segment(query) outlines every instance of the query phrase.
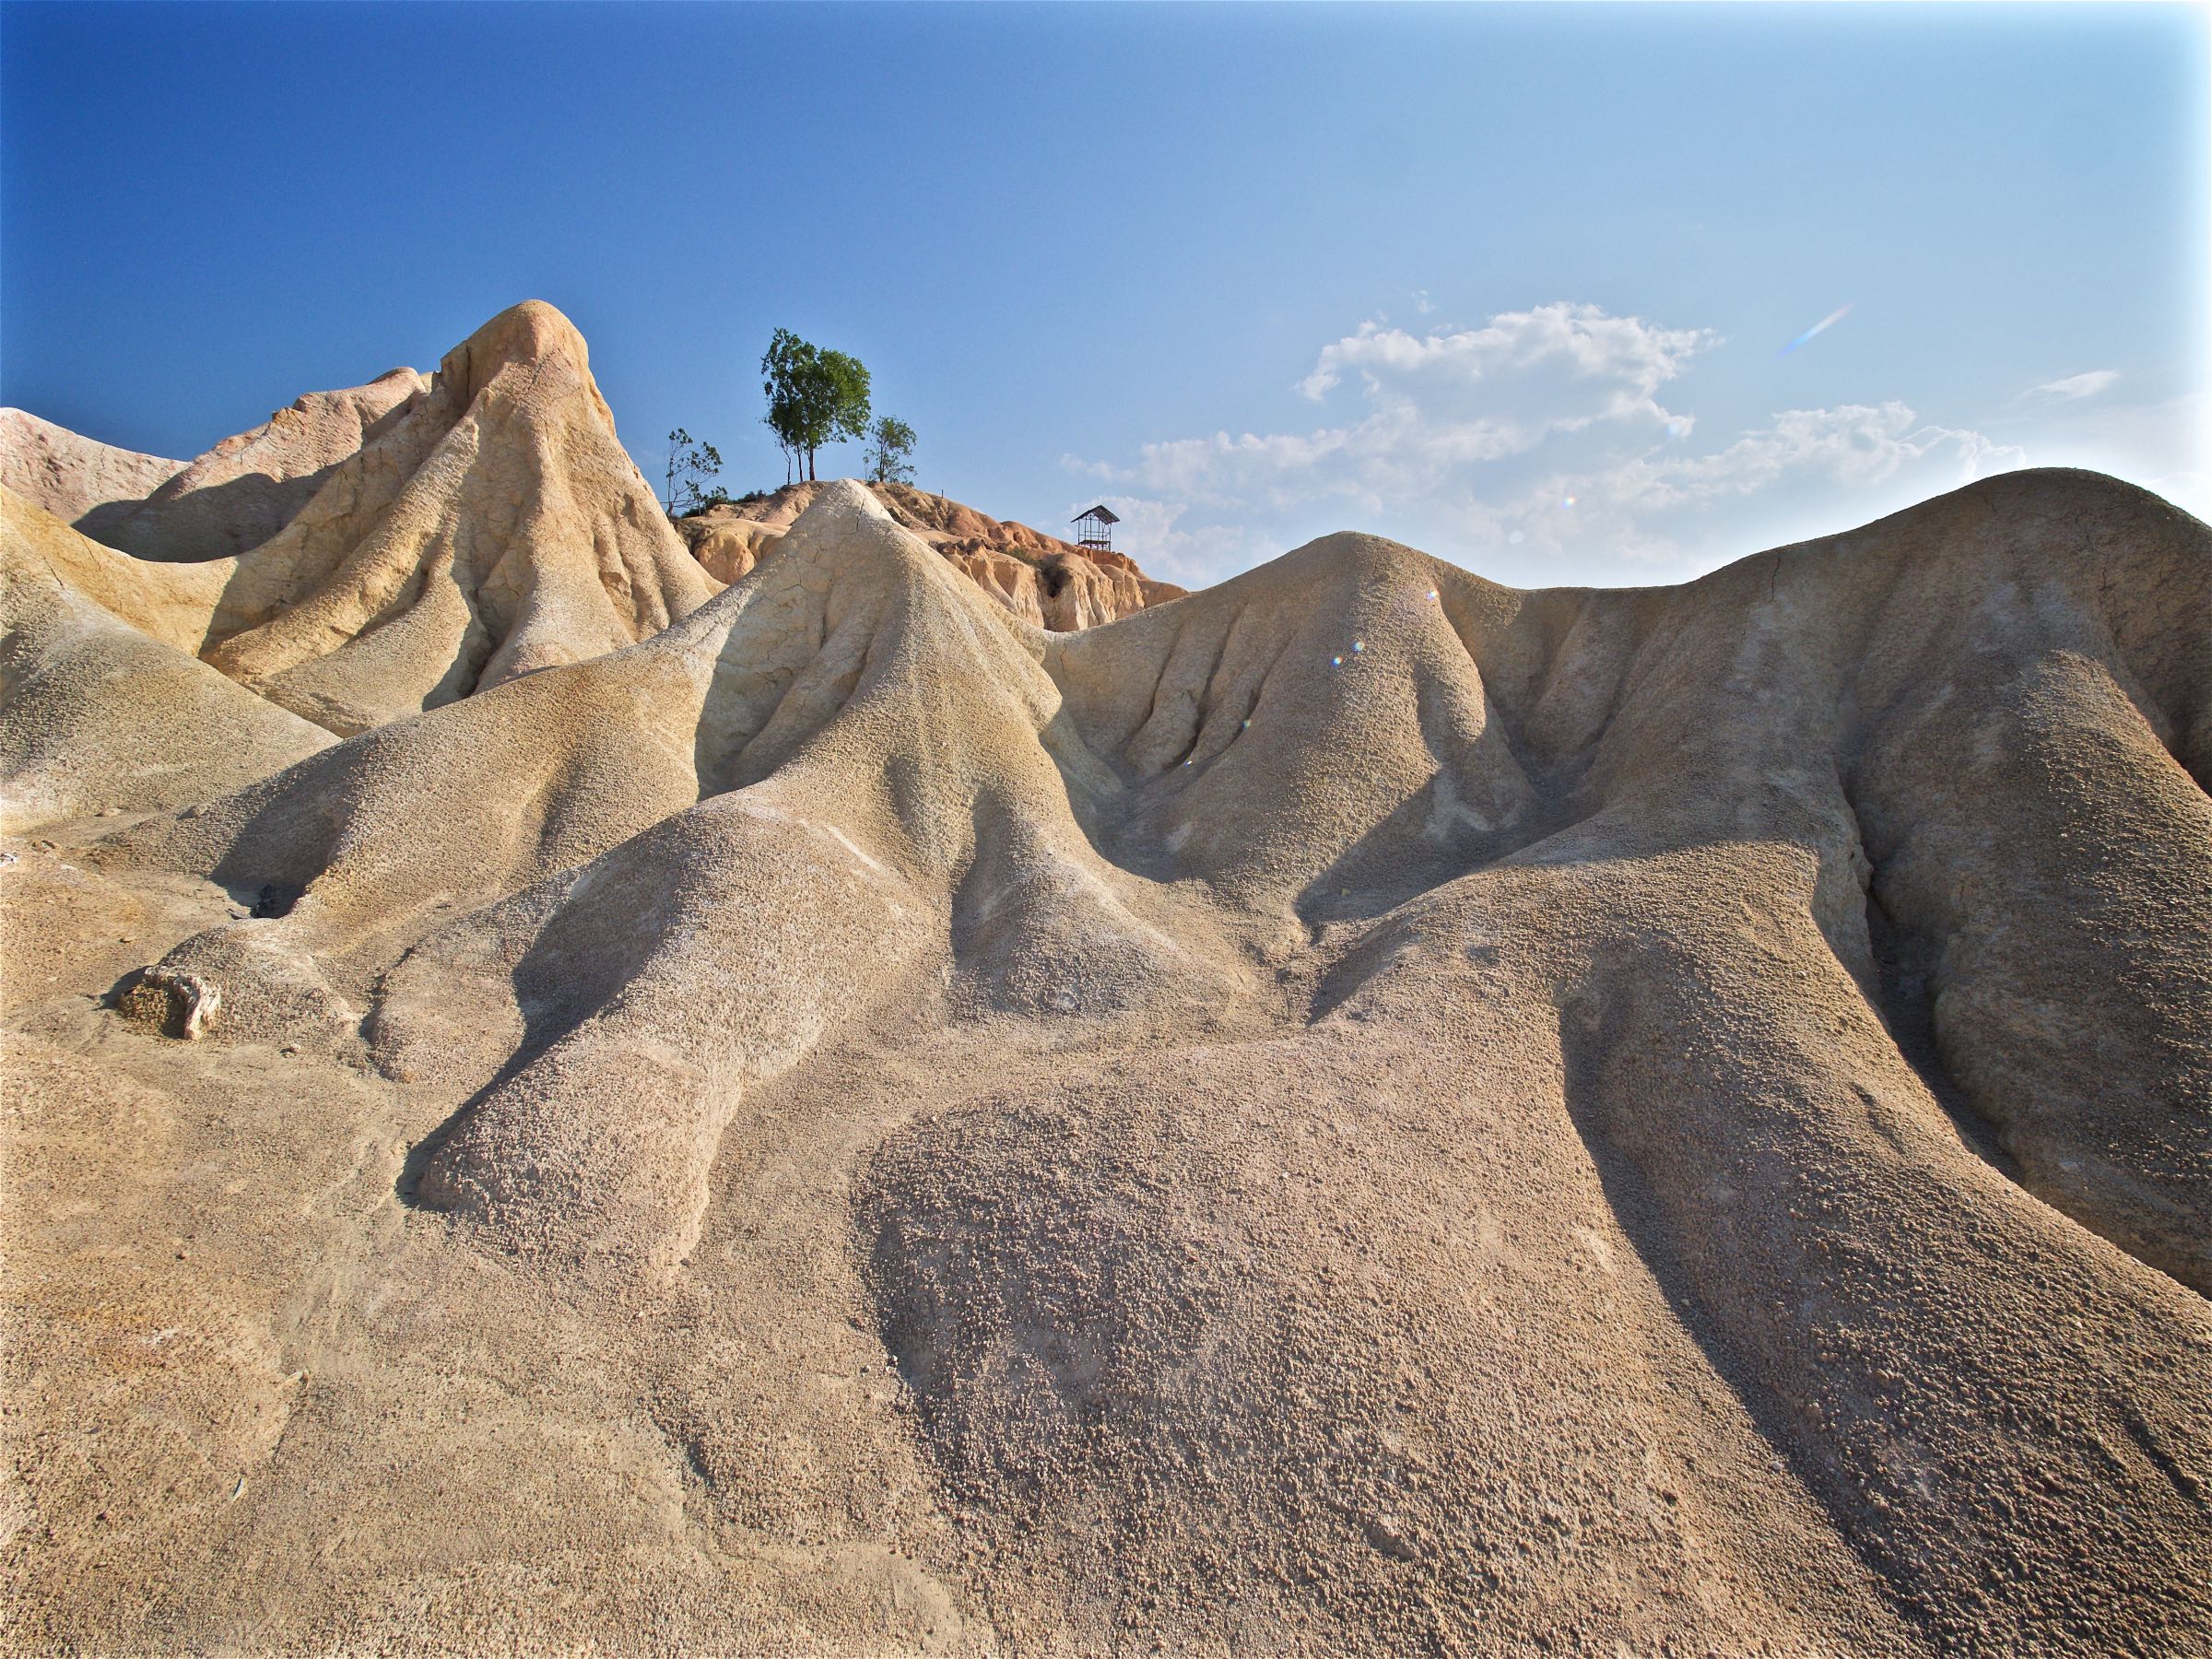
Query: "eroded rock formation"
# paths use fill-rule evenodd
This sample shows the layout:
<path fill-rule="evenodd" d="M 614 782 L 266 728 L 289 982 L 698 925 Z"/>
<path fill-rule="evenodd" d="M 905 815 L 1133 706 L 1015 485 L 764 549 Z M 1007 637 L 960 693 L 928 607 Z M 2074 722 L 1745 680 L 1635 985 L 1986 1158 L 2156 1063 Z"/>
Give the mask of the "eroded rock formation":
<path fill-rule="evenodd" d="M 211 599 L 197 642 L 172 640 L 239 683 L 332 732 L 352 734 L 549 665 L 594 657 L 653 634 L 700 605 L 712 591 L 619 442 L 579 335 L 552 307 L 530 301 L 498 316 L 452 353 L 429 383 L 402 370 L 355 392 L 309 397 L 253 432 L 218 447 L 124 514 L 112 504 L 79 518 L 82 524 L 108 513 L 104 537 L 155 559 L 193 559 L 188 582 Z M 11 510 L 9 556 L 20 549 L 21 512 Z M 204 558 L 216 546 L 243 547 L 234 557 Z"/>
<path fill-rule="evenodd" d="M 430 388 L 413 369 L 399 368 L 361 387 L 306 394 L 259 427 L 224 440 L 135 502 L 113 502 L 77 520 L 77 526 L 102 542 L 146 559 L 203 561 L 244 553 L 276 535 L 313 499 L 333 472 L 405 417 L 410 406 Z"/>
<path fill-rule="evenodd" d="M 2094 474 L 1994 477 L 1854 532 L 1754 556 L 1681 588 L 1519 593 L 1378 538 L 1332 535 L 1204 593 L 1068 632 L 1041 628 L 928 538 L 959 532 L 845 481 L 813 489 L 743 579 L 660 625 L 606 580 L 609 650 L 524 674 L 526 650 L 436 700 L 408 653 L 355 656 L 348 707 L 406 712 L 337 742 L 253 694 L 312 701 L 192 638 L 243 578 L 128 560 L 9 502 L 6 754 L 22 838 L 1 867 L 11 1103 L 10 1399 L 32 1437 L 10 1571 L 26 1641 L 206 1645 L 248 1626 L 279 1646 L 667 1641 L 853 1651 L 2190 1651 L 2212 1642 L 2212 530 Z M 635 592 L 673 541 L 605 455 L 581 358 L 547 314 L 522 312 L 455 355 L 415 411 L 335 473 L 300 520 L 296 564 L 373 491 L 390 507 L 292 597 L 256 599 L 267 641 L 377 639 L 329 595 L 448 583 L 512 640 L 596 638 L 575 621 L 535 634 L 482 571 L 559 567 L 579 521 Z M 517 429 L 556 433 L 546 475 L 590 511 L 516 512 L 495 464 Z M 189 1050 L 154 1028 L 185 1019 L 175 986 L 220 1009 Z M 174 724 L 238 735 L 227 760 L 179 747 Z M 175 752 L 174 793 L 141 788 L 135 767 Z M 133 1023 L 96 1003 L 151 985 Z"/>
<path fill-rule="evenodd" d="M 1079 547 L 1014 521 L 997 521 L 957 501 L 897 484 L 867 487 L 895 521 L 913 533 L 1014 615 L 1052 631 L 1065 632 L 1100 625 L 1184 594 L 1185 589 L 1147 579 L 1132 559 L 1110 550 Z M 725 584 L 740 580 L 780 546 L 782 535 L 827 487 L 810 481 L 786 487 L 760 499 L 712 508 L 677 522 L 677 528 L 709 575 Z"/>

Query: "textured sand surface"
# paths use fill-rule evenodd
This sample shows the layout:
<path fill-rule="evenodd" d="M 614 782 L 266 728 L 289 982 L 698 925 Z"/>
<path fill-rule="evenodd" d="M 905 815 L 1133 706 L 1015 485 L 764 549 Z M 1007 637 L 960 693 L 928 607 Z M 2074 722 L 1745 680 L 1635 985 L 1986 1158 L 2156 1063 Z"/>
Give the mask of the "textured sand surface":
<path fill-rule="evenodd" d="M 2153 498 L 2092 474 L 2018 473 L 1670 590 L 1514 592 L 1388 541 L 1331 535 L 1215 588 L 1072 633 L 1018 618 L 858 484 L 821 487 L 756 569 L 702 603 L 559 614 L 461 697 L 427 696 L 416 654 L 366 655 L 319 579 L 256 601 L 265 620 L 194 654 L 237 590 L 98 548 L 30 504 L 7 502 L 5 951 L 7 1639 L 19 1648 L 1078 1653 L 2204 1653 L 2212 1625 L 2212 531 Z M 577 567 L 567 518 L 500 519 L 508 494 L 450 480 L 390 558 L 485 604 L 422 547 L 496 545 L 524 591 Z M 588 451 L 600 429 L 473 367 L 471 342 L 418 407 L 488 453 L 506 397 Z M 422 413 L 342 465 L 276 542 L 310 565 L 324 504 Z M 349 659 L 345 729 L 286 667 Z M 552 335 L 480 361 L 582 363 Z M 585 520 L 625 524 L 620 492 L 592 491 Z"/>

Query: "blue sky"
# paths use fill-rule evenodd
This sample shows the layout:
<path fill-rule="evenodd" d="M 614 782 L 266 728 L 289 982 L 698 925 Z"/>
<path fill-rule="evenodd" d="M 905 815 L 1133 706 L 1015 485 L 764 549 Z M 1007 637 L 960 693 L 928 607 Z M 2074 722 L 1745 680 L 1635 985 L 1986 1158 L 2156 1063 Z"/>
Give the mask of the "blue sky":
<path fill-rule="evenodd" d="M 538 296 L 577 321 L 629 448 L 654 476 L 672 425 L 717 442 L 734 488 L 781 482 L 755 365 L 779 324 L 864 359 L 883 408 L 919 429 L 922 484 L 1048 528 L 1101 497 L 1124 514 L 1124 543 L 1159 575 L 1209 582 L 1333 529 L 1373 529 L 1516 583 L 1670 582 L 1783 540 L 1847 527 L 1988 471 L 2041 463 L 2101 465 L 2212 517 L 2207 229 L 2207 12 L 2178 6 L 1257 7 L 6 6 L 0 7 L 0 398 L 112 443 L 184 457 L 309 389 L 357 383 L 400 361 L 425 367 L 505 304 Z"/>

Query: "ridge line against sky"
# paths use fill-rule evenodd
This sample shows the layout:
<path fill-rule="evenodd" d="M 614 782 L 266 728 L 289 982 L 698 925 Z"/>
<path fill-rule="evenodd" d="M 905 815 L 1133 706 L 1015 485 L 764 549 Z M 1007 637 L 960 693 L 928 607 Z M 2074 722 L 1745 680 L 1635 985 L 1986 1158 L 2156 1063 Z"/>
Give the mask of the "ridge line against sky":
<path fill-rule="evenodd" d="M 875 372 L 878 406 L 917 427 L 923 485 L 1049 530 L 1100 498 L 1123 515 L 1119 542 L 1162 578 L 1205 583 L 1334 529 L 1374 530 L 1516 583 L 1671 582 L 1779 543 L 1850 527 L 1971 478 L 2018 465 L 2097 465 L 2212 516 L 2206 12 L 2176 6 L 1327 8 L 34 6 L 0 5 L 0 397 L 101 440 L 183 458 L 300 394 L 434 358 L 508 303 L 543 297 L 578 323 L 627 442 L 651 477 L 677 424 L 720 446 L 734 490 L 782 481 L 754 366 L 776 325 L 857 353 Z"/>

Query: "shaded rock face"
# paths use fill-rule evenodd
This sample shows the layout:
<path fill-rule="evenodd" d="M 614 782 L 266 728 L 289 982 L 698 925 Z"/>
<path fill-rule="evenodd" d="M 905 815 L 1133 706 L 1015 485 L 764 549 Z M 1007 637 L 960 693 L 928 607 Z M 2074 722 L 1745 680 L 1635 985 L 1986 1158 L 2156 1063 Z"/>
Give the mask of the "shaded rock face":
<path fill-rule="evenodd" d="M 332 735 L 234 683 L 196 657 L 225 584 L 225 571 L 207 565 L 150 565 L 113 552 L 0 488 L 0 832 L 104 812 L 184 808 L 246 784 L 329 745 Z"/>
<path fill-rule="evenodd" d="M 963 504 L 898 484 L 866 486 L 897 523 L 916 535 L 1014 615 L 1051 631 L 1065 632 L 1099 625 L 1185 594 L 1182 588 L 1148 580 L 1124 554 L 1078 547 L 1015 521 L 996 521 Z M 776 549 L 782 531 L 818 499 L 825 485 L 810 482 L 788 486 L 759 500 L 715 507 L 676 523 L 701 567 L 720 583 L 739 580 Z"/>
<path fill-rule="evenodd" d="M 194 462 L 180 463 L 114 449 L 14 409 L 0 410 L 0 485 L 109 547 L 153 560 L 196 561 L 238 555 L 274 536 L 311 500 L 334 469 L 359 452 L 428 389 L 428 382 L 404 367 L 361 387 L 306 394 L 257 428 L 224 440 Z"/>
<path fill-rule="evenodd" d="M 287 1591 L 273 1639 L 288 1646 L 606 1644 L 648 1624 L 674 1643 L 872 1652 L 2194 1652 L 2212 1644 L 2212 531 L 2143 492 L 2081 472 L 2018 473 L 1665 590 L 1516 592 L 1376 537 L 1333 535 L 1180 602 L 1055 632 L 1017 612 L 1057 554 L 945 550 L 850 480 L 813 488 L 740 579 L 631 645 L 515 675 L 336 741 L 193 653 L 224 626 L 240 571 L 131 560 L 11 501 L 0 751 L 25 826 L 0 874 L 6 945 L 38 971 L 3 988 L 15 1131 L 11 1378 L 41 1546 L 17 1564 L 13 1613 L 29 1643 L 217 1645 Z M 429 397 L 360 456 L 450 502 L 337 561 L 473 595 L 487 547 L 566 571 L 472 468 L 524 420 L 607 547 L 627 546 L 585 371 L 552 317 L 520 312 L 449 358 Z M 254 626 L 327 616 L 323 576 Z"/>
<path fill-rule="evenodd" d="M 402 367 L 361 387 L 304 395 L 262 426 L 225 440 L 135 502 L 115 501 L 76 518 L 76 527 L 103 543 L 143 558 L 168 560 L 204 560 L 241 554 L 276 535 L 312 500 L 333 472 L 398 420 L 429 385 L 415 371 Z"/>

